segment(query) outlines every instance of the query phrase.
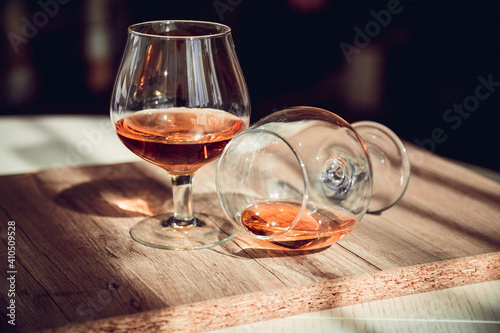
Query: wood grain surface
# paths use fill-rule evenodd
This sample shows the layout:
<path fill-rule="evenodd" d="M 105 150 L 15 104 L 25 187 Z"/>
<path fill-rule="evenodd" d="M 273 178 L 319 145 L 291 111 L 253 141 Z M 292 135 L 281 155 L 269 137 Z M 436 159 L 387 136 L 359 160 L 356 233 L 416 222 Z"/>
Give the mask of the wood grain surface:
<path fill-rule="evenodd" d="M 397 205 L 379 215 L 367 215 L 350 235 L 327 249 L 307 252 L 288 252 L 265 249 L 240 234 L 225 244 L 210 249 L 191 251 L 172 251 L 150 248 L 137 243 L 130 237 L 129 228 L 146 216 L 172 210 L 172 201 L 167 173 L 144 162 L 112 165 L 54 169 L 37 173 L 0 177 L 0 215 L 2 242 L 2 262 L 7 263 L 7 221 L 15 221 L 16 261 L 16 330 L 24 332 L 38 330 L 88 332 L 142 330 L 177 332 L 205 331 L 381 299 L 491 280 L 500 279 L 500 184 L 436 156 L 409 145 L 412 174 L 407 194 Z M 201 168 L 195 178 L 195 210 L 221 216 L 214 185 L 215 164 Z M 6 308 L 9 285 L 1 283 L 1 307 Z M 3 311 L 2 330 L 11 330 Z M 8 277 L 6 264 L 2 264 L 2 281 Z"/>
<path fill-rule="evenodd" d="M 386 299 L 351 305 L 277 319 L 253 323 L 212 331 L 214 333 L 252 333 L 256 332 L 277 333 L 327 333 L 338 332 L 361 333 L 393 332 L 416 333 L 441 332 L 464 333 L 478 332 L 483 333 L 500 333 L 500 280 L 494 280 L 485 282 Z"/>

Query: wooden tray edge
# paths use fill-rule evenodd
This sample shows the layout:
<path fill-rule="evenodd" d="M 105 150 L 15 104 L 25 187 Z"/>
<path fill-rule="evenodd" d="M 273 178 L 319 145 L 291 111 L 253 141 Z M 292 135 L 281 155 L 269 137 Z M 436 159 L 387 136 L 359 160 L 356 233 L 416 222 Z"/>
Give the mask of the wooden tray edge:
<path fill-rule="evenodd" d="M 305 285 L 298 288 L 290 288 L 252 294 L 234 296 L 211 301 L 193 303 L 175 307 L 129 315 L 103 319 L 95 321 L 49 329 L 41 332 L 120 332 L 136 330 L 146 331 L 191 332 L 201 332 L 219 329 L 317 311 L 378 300 L 437 290 L 500 279 L 500 251 L 475 256 L 417 265 L 409 267 L 379 272 L 350 278 L 343 278 Z"/>

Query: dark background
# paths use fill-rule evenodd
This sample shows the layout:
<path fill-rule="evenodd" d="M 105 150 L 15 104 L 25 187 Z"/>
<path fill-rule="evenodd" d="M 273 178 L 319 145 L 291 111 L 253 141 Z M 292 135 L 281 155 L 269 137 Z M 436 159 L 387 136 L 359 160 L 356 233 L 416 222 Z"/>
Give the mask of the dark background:
<path fill-rule="evenodd" d="M 0 4 L 2 28 L 0 56 L 0 113 L 4 115 L 47 114 L 108 114 L 111 89 L 124 46 L 128 25 L 144 21 L 163 19 L 189 19 L 221 22 L 232 27 L 236 49 L 250 92 L 252 103 L 252 122 L 273 111 L 296 105 L 307 105 L 325 108 L 338 114 L 350 122 L 363 119 L 379 121 L 391 128 L 401 137 L 444 156 L 500 171 L 500 107 L 500 6 L 497 1 L 468 2 L 411 0 L 395 1 L 276 0 L 270 1 L 244 0 L 181 1 L 59 0 L 32 1 L 8 0 Z M 480 82 L 479 77 L 492 81 L 498 86 L 479 88 L 481 93 L 489 95 L 464 116 L 446 112 L 456 104 L 472 101 Z M 366 32 L 367 26 L 375 29 L 367 41 L 347 58 L 340 45 L 355 47 L 356 31 Z M 374 14 L 393 6 L 398 10 L 384 27 L 376 22 Z M 31 31 L 25 25 L 37 23 Z M 13 40 L 13 33 L 25 40 Z M 433 138 L 436 129 L 441 134 Z M 455 116 L 453 121 L 445 116 Z"/>

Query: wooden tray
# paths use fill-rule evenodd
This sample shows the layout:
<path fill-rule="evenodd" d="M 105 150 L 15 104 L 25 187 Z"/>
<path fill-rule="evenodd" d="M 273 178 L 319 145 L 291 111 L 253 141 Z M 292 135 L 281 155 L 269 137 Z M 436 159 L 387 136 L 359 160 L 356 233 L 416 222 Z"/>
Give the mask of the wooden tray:
<path fill-rule="evenodd" d="M 448 161 L 411 146 L 412 178 L 405 198 L 391 209 L 379 215 L 367 215 L 352 234 L 323 251 L 295 253 L 260 249 L 241 235 L 218 247 L 194 251 L 172 251 L 150 248 L 133 241 L 129 234 L 130 227 L 146 216 L 172 209 L 170 185 L 166 172 L 144 162 L 114 165 L 56 169 L 30 174 L 0 177 L 0 209 L 3 281 L 15 271 L 15 297 L 7 296 L 11 284 L 1 283 L 2 329 L 22 331 L 46 330 L 51 331 L 69 330 L 87 332 L 164 329 L 169 332 L 204 331 L 358 303 L 496 279 L 500 278 L 500 184 Z M 215 193 L 214 176 L 215 164 L 200 169 L 195 179 L 195 210 L 223 216 Z M 15 221 L 15 268 L 9 269 L 6 263 L 8 221 Z M 5 310 L 11 299 L 15 300 L 16 327 L 6 324 Z"/>

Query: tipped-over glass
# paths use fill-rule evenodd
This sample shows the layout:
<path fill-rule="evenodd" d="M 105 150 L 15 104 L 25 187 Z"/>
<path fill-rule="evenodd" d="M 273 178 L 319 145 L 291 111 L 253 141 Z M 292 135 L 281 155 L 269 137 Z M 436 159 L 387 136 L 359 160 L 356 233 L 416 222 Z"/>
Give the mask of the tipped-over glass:
<path fill-rule="evenodd" d="M 409 160 L 403 144 L 392 131 L 380 124 L 372 122 L 362 122 L 351 124 L 329 111 L 311 107 L 294 107 L 271 114 L 254 124 L 250 129 L 234 138 L 225 148 L 218 162 L 216 180 L 219 201 L 225 214 L 237 228 L 246 234 L 258 239 L 267 240 L 263 244 L 271 249 L 294 250 L 312 250 L 325 247 L 339 240 L 352 231 L 367 212 L 380 212 L 391 207 L 400 200 L 407 188 L 410 172 Z"/>
<path fill-rule="evenodd" d="M 126 147 L 141 158 L 166 170 L 170 176 L 173 192 L 174 212 L 148 218 L 131 228 L 132 237 L 143 244 L 155 247 L 178 250 L 204 248 L 220 244 L 230 239 L 235 233 L 234 227 L 225 219 L 201 213 L 193 214 L 192 185 L 194 173 L 201 167 L 218 158 L 226 144 L 235 136 L 248 127 L 250 112 L 249 95 L 234 48 L 230 28 L 222 24 L 192 21 L 157 21 L 137 24 L 129 27 L 127 44 L 116 80 L 111 102 L 111 118 L 119 138 Z"/>

